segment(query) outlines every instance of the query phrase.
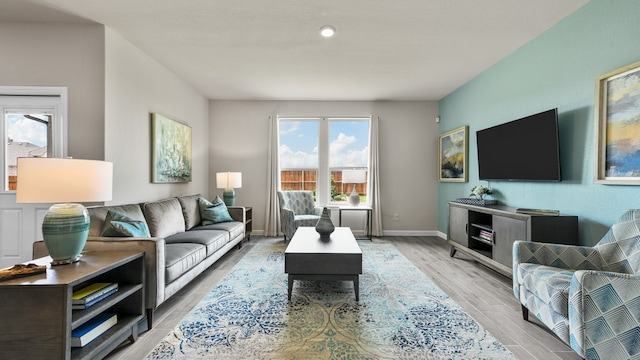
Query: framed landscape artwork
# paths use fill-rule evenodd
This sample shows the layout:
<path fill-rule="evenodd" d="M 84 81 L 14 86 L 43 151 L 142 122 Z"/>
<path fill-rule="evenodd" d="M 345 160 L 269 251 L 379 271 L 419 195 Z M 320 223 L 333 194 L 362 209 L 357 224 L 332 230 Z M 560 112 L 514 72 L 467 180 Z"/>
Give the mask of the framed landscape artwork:
<path fill-rule="evenodd" d="M 152 183 L 182 183 L 191 181 L 192 159 L 192 130 L 189 126 L 166 117 L 157 113 L 151 113 L 152 142 L 152 147 L 151 151 L 152 155 Z"/>
<path fill-rule="evenodd" d="M 468 154 L 468 126 L 463 126 L 439 135 L 438 145 L 439 167 L 439 181 L 444 182 L 468 182 L 467 162 Z"/>
<path fill-rule="evenodd" d="M 597 80 L 596 121 L 597 136 L 596 173 L 596 182 L 605 184 L 640 185 L 640 123 L 640 61 L 600 76 Z"/>

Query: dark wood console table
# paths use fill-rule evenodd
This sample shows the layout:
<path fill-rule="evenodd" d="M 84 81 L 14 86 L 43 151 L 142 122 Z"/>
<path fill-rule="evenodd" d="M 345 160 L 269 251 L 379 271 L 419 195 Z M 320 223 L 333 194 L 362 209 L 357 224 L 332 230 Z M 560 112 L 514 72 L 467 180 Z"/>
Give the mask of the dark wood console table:
<path fill-rule="evenodd" d="M 143 253 L 116 251 L 111 252 L 85 252 L 79 262 L 66 265 L 50 266 L 51 258 L 46 257 L 30 261 L 39 265 L 47 265 L 46 273 L 23 277 L 0 282 L 0 312 L 3 318 L 0 330 L 0 359 L 99 359 L 103 358 L 126 340 L 135 341 L 138 336 L 138 322 L 144 318 L 144 260 Z M 71 332 L 103 312 L 117 313 L 117 324 L 80 349 L 71 347 Z M 95 282 L 118 283 L 118 291 L 92 306 L 82 310 L 72 310 L 72 293 Z"/>

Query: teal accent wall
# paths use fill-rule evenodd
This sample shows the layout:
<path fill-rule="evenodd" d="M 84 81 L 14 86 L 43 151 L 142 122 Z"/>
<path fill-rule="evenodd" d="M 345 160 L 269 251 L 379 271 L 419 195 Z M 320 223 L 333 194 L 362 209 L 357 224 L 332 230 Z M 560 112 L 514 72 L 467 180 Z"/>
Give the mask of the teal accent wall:
<path fill-rule="evenodd" d="M 479 181 L 476 145 L 476 131 L 552 108 L 558 108 L 561 151 L 562 182 L 549 183 L 492 181 L 490 185 L 496 193 L 494 197 L 504 204 L 515 207 L 550 209 L 560 210 L 564 214 L 578 215 L 580 244 L 590 246 L 596 243 L 613 223 L 627 209 L 640 207 L 640 186 L 604 185 L 594 183 L 595 174 L 596 132 L 595 121 L 596 77 L 640 60 L 640 0 L 593 0 L 450 94 L 439 101 L 440 119 L 439 134 L 464 125 L 469 125 L 468 183 L 439 183 L 438 230 L 448 234 L 448 202 L 460 197 L 467 197 L 474 185 L 487 185 L 487 181 Z"/>

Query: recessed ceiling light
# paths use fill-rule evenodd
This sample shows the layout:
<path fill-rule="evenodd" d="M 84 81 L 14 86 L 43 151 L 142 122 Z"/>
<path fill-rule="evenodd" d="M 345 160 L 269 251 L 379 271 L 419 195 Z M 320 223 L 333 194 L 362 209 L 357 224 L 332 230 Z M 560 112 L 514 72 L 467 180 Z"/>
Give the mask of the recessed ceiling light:
<path fill-rule="evenodd" d="M 335 36 L 336 28 L 330 25 L 326 25 L 320 28 L 320 33 L 323 37 L 328 38 Z"/>

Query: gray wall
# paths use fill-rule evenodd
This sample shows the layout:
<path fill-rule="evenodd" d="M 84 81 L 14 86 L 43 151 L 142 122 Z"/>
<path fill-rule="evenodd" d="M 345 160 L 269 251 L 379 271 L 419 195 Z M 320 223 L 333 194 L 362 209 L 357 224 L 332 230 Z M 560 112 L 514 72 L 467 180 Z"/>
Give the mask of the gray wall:
<path fill-rule="evenodd" d="M 209 101 L 178 77 L 114 32 L 99 25 L 7 23 L 0 23 L 0 42 L 7 54 L 0 69 L 1 85 L 42 86 L 66 86 L 69 90 L 69 155 L 77 158 L 102 159 L 114 162 L 114 181 L 113 204 L 137 202 L 184 194 L 200 193 L 208 197 L 222 192 L 215 187 L 214 174 L 219 171 L 243 171 L 243 188 L 237 190 L 237 203 L 254 206 L 254 230 L 264 229 L 268 133 L 268 119 L 270 115 L 293 116 L 367 116 L 371 114 L 379 116 L 383 227 L 387 233 L 410 235 L 432 233 L 437 229 L 437 125 L 434 120 L 438 112 L 437 102 L 396 102 L 374 101 L 351 102 L 275 101 Z M 193 182 L 185 184 L 151 184 L 150 179 L 150 112 L 157 112 L 190 125 L 193 132 Z M 395 213 L 401 214 L 398 222 L 392 219 Z M 35 49 L 46 56 L 33 56 Z"/>
<path fill-rule="evenodd" d="M 242 189 L 236 189 L 236 204 L 253 207 L 254 229 L 264 230 L 264 214 L 266 205 L 269 116 L 379 116 L 381 187 L 383 226 L 386 234 L 402 234 L 409 235 L 434 233 L 437 225 L 437 125 L 434 121 L 438 111 L 436 102 L 332 101 L 210 101 L 210 178 L 214 179 L 215 173 L 225 171 L 240 171 L 243 175 Z M 222 191 L 215 188 L 215 181 L 211 180 L 210 193 L 220 195 Z M 399 221 L 392 219 L 395 213 L 400 214 Z"/>
<path fill-rule="evenodd" d="M 209 126 L 208 101 L 202 95 L 164 67 L 114 32 L 107 28 L 106 33 L 106 92 L 104 136 L 105 142 L 105 159 L 114 163 L 114 186 L 112 203 L 117 204 L 155 200 L 173 196 L 199 193 L 208 198 L 209 176 Z M 151 129 L 150 112 L 156 112 L 173 119 L 188 124 L 192 129 L 192 181 L 188 183 L 170 184 L 151 184 Z"/>
<path fill-rule="evenodd" d="M 448 219 L 447 202 L 459 197 L 466 197 L 473 186 L 487 183 L 478 181 L 475 131 L 552 108 L 558 107 L 563 178 L 561 183 L 503 182 L 492 181 L 490 186 L 499 192 L 498 199 L 513 207 L 556 209 L 564 213 L 579 216 L 580 243 L 593 246 L 609 227 L 628 208 L 638 208 L 638 187 L 594 184 L 595 170 L 595 84 L 598 76 L 640 60 L 638 41 L 640 34 L 640 2 L 633 0 L 613 0 L 609 1 L 591 1 L 538 37 L 499 62 L 440 101 L 440 133 L 469 124 L 469 182 L 465 184 L 440 183 L 439 188 L 439 229 L 446 233 Z"/>
<path fill-rule="evenodd" d="M 0 68 L 0 84 L 4 86 L 51 86 L 68 88 L 68 156 L 85 159 L 104 160 L 104 105 L 105 89 L 104 66 L 105 59 L 104 42 L 104 27 L 99 25 L 54 23 L 50 24 L 14 22 L 0 22 L 0 48 L 2 52 L 2 60 Z"/>

